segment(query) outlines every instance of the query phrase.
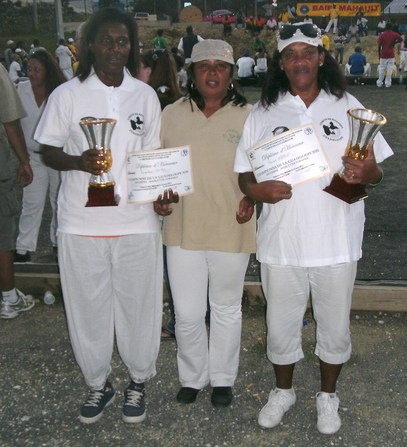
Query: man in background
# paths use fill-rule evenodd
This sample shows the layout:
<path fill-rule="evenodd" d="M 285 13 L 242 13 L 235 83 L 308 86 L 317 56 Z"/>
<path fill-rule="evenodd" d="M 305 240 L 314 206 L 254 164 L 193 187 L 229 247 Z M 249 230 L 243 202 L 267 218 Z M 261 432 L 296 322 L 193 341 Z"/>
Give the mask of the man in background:
<path fill-rule="evenodd" d="M 17 236 L 19 215 L 21 211 L 22 187 L 26 186 L 32 182 L 33 177 L 28 154 L 21 126 L 20 121 L 26 114 L 14 86 L 5 68 L 0 64 L 0 90 L 2 94 L 3 104 L 0 108 L 0 268 L 1 308 L 0 315 L 2 319 L 14 319 L 22 312 L 30 310 L 34 305 L 34 298 L 30 295 L 25 295 L 15 287 L 15 283 L 13 262 L 15 246 Z"/>

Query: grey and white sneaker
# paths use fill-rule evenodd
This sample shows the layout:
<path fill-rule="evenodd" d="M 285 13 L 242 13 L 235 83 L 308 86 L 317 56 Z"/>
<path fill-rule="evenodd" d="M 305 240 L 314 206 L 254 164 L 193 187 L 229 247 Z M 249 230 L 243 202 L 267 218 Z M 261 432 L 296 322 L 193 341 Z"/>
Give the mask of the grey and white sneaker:
<path fill-rule="evenodd" d="M 145 391 L 144 384 L 135 383 L 134 381 L 131 381 L 127 388 L 126 388 L 124 392 L 125 400 L 123 407 L 123 421 L 127 423 L 137 423 L 141 422 L 145 419 L 146 415 L 145 402 Z"/>
<path fill-rule="evenodd" d="M 340 417 L 338 413 L 339 407 L 339 399 L 335 393 L 332 394 L 324 392 L 320 392 L 316 394 L 317 416 L 318 414 L 317 427 L 318 431 L 323 434 L 334 434 L 340 429 L 341 425 L 341 421 Z"/>
<path fill-rule="evenodd" d="M 24 295 L 20 290 L 16 289 L 16 294 L 17 292 L 18 300 L 16 304 L 12 304 L 7 301 L 3 299 L 1 303 L 1 308 L 0 317 L 3 319 L 12 319 L 18 317 L 21 312 L 27 311 L 33 308 L 35 304 L 34 298 L 30 295 Z"/>
<path fill-rule="evenodd" d="M 269 397 L 267 404 L 263 407 L 259 414 L 258 419 L 258 423 L 261 427 L 266 428 L 272 428 L 276 426 L 281 422 L 284 415 L 296 402 L 296 396 L 293 388 L 289 389 L 282 389 L 276 388 L 270 392 Z"/>

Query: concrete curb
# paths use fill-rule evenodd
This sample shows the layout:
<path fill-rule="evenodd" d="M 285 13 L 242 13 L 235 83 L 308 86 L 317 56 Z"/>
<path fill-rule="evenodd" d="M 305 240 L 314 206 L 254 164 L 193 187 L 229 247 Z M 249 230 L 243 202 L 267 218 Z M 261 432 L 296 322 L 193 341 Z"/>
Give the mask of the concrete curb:
<path fill-rule="evenodd" d="M 399 285 L 363 284 L 356 283 L 354 290 L 352 308 L 354 310 L 379 311 L 402 312 L 407 312 L 407 286 Z M 38 272 L 39 265 L 30 264 L 36 267 L 30 272 L 16 272 L 16 283 L 17 287 L 26 293 L 42 296 L 46 290 L 50 290 L 57 294 L 61 294 L 59 272 L 57 274 L 55 265 L 44 264 L 42 269 L 55 270 L 53 271 Z M 244 299 L 248 300 L 250 305 L 264 305 L 265 301 L 260 282 L 258 281 L 245 281 Z M 169 298 L 164 286 L 164 302 Z"/>

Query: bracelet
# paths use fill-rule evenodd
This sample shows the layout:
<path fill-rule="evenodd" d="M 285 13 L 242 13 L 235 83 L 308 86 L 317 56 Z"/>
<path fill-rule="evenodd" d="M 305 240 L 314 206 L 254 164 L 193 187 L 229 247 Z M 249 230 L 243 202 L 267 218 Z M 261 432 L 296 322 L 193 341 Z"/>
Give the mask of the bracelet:
<path fill-rule="evenodd" d="M 379 180 L 373 183 L 370 183 L 367 185 L 371 187 L 374 188 L 380 184 L 383 180 L 384 178 L 384 174 L 382 170 L 381 169 L 381 174 Z"/>

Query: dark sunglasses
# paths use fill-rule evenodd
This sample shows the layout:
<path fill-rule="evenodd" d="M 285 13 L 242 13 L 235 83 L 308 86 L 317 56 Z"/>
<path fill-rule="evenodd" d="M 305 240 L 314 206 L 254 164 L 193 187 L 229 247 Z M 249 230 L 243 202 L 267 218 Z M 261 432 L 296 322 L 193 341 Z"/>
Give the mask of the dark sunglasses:
<path fill-rule="evenodd" d="M 293 37 L 297 30 L 300 30 L 304 36 L 308 37 L 313 38 L 320 36 L 320 31 L 316 25 L 309 23 L 306 23 L 298 25 L 288 24 L 282 25 L 279 31 L 279 37 L 282 41 Z"/>

